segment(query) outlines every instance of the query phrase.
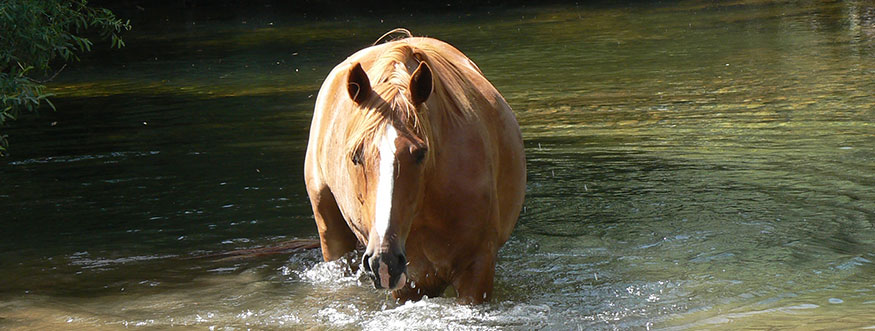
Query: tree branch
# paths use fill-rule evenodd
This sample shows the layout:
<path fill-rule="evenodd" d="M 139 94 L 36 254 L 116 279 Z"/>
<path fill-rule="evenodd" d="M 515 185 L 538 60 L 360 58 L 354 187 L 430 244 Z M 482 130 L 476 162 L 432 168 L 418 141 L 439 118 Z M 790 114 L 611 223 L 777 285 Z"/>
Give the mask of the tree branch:
<path fill-rule="evenodd" d="M 32 81 L 39 84 L 45 84 L 45 83 L 53 81 L 56 76 L 66 68 L 67 64 L 63 64 L 61 68 L 56 71 L 52 76 L 44 80 L 40 80 L 30 79 Z"/>

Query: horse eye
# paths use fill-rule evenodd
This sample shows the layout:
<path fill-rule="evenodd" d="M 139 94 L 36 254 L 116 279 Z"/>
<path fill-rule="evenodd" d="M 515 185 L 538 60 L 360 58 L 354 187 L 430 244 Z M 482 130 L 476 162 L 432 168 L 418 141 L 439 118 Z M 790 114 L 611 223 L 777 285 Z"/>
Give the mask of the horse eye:
<path fill-rule="evenodd" d="M 362 163 L 362 154 L 361 150 L 357 150 L 353 155 L 351 160 L 354 165 L 361 165 Z"/>
<path fill-rule="evenodd" d="M 427 147 L 420 147 L 422 148 L 417 148 L 412 151 L 412 156 L 414 160 L 417 164 L 421 164 L 423 161 L 427 153 L 428 149 Z"/>

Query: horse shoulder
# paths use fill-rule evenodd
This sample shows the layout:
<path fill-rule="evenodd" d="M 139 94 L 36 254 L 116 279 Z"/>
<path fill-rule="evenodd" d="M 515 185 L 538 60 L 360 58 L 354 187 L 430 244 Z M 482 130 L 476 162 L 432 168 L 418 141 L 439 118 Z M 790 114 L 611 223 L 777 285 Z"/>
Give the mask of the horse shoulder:
<path fill-rule="evenodd" d="M 493 205 L 495 200 L 495 179 L 493 175 L 494 168 L 487 136 L 484 135 L 482 130 L 475 130 L 476 125 L 469 125 L 465 127 L 458 127 L 451 130 L 452 134 L 446 135 L 440 145 L 433 175 L 428 179 L 429 187 L 425 195 L 424 206 L 432 221 L 441 224 L 437 230 L 446 231 L 461 231 L 466 228 L 475 232 L 482 228 L 491 213 L 489 206 Z"/>

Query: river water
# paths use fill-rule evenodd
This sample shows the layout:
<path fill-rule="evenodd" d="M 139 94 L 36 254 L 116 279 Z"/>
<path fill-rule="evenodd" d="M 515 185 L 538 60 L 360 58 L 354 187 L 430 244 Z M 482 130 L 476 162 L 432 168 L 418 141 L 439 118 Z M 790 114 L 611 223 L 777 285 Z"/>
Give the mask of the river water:
<path fill-rule="evenodd" d="M 49 84 L 59 111 L 24 117 L 9 128 L 13 155 L 0 161 L 0 329 L 118 329 L 122 327 L 228 329 L 590 329 L 875 328 L 875 5 L 868 1 L 810 2 L 737 1 L 720 3 L 694 1 L 671 4 L 603 4 L 353 12 L 320 11 L 316 14 L 278 7 L 214 8 L 168 12 L 152 8 L 131 12 L 135 30 L 126 35 L 127 48 L 108 51 L 99 46 Z M 336 63 L 398 25 L 452 43 L 472 58 L 514 107 L 525 139 L 529 173 L 525 207 L 513 236 L 500 253 L 494 302 L 474 307 L 456 304 L 451 297 L 398 305 L 344 262 L 322 263 L 318 250 L 226 260 L 196 256 L 280 244 L 289 239 L 317 237 L 302 179 L 302 162 L 315 95 L 323 78 Z"/>

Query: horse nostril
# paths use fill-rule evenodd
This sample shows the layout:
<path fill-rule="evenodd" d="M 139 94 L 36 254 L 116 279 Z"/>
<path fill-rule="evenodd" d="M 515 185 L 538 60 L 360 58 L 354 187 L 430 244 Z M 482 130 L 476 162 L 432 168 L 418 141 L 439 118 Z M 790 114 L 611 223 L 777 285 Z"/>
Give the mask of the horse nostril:
<path fill-rule="evenodd" d="M 371 264 L 370 266 L 371 255 L 369 254 L 364 254 L 362 258 L 362 266 L 366 272 L 371 273 L 372 273 Z"/>
<path fill-rule="evenodd" d="M 398 258 L 399 267 L 402 268 L 404 268 L 407 264 L 406 256 L 404 254 L 400 254 Z"/>

